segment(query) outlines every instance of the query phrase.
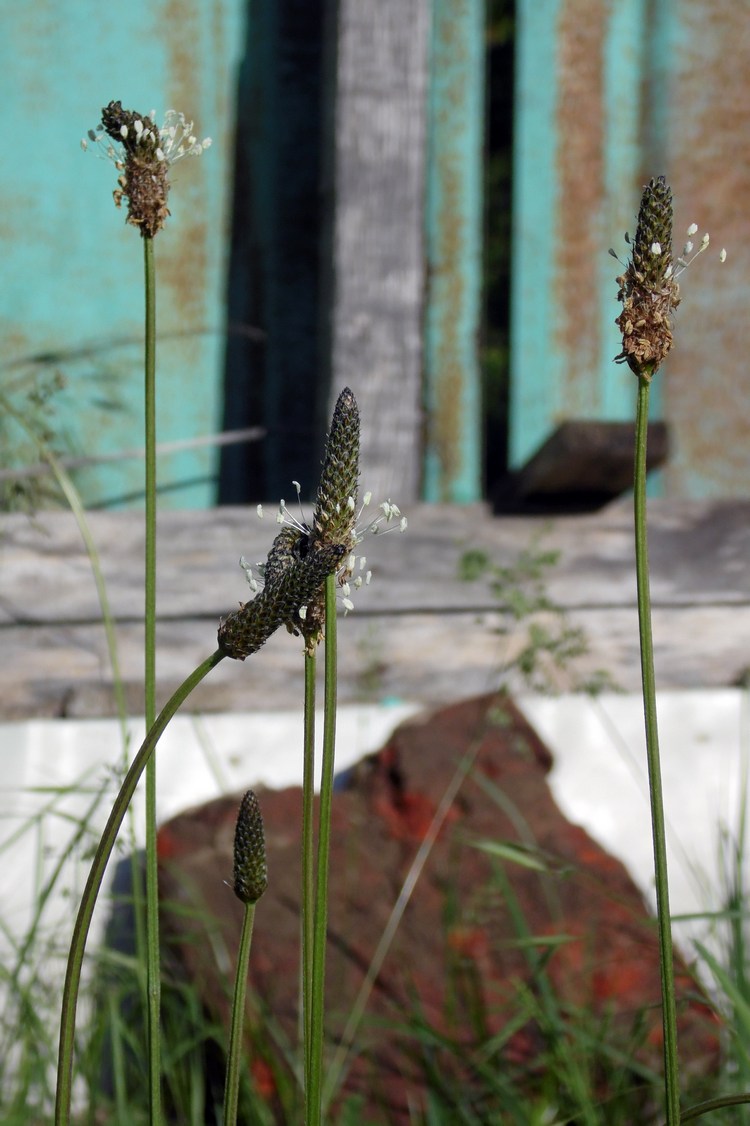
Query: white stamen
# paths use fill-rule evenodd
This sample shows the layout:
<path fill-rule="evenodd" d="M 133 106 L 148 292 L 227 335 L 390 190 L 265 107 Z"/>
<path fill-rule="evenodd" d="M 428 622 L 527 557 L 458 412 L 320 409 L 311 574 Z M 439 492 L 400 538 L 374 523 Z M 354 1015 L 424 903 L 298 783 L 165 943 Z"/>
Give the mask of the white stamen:
<path fill-rule="evenodd" d="M 692 236 L 697 233 L 698 229 L 698 224 L 692 223 L 687 229 L 687 235 Z"/>

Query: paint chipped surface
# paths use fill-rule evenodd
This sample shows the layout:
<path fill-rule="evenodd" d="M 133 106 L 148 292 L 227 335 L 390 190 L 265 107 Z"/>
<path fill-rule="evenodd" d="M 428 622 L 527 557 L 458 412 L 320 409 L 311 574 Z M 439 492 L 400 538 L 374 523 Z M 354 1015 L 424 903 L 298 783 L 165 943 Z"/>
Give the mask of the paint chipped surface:
<path fill-rule="evenodd" d="M 750 486 L 750 383 L 748 379 L 748 279 L 750 275 L 750 244 L 748 220 L 750 193 L 750 25 L 746 7 L 729 0 L 718 0 L 710 7 L 698 0 L 684 0 L 680 5 L 680 45 L 674 57 L 670 99 L 669 161 L 675 200 L 675 243 L 691 222 L 710 232 L 711 246 L 681 279 L 682 304 L 677 312 L 674 351 L 664 368 L 666 412 L 675 436 L 675 454 L 666 475 L 670 494 L 689 496 L 745 496 Z M 728 249 L 727 263 L 719 264 L 718 255 L 722 245 Z"/>
<path fill-rule="evenodd" d="M 555 245 L 557 330 L 555 346 L 562 351 L 564 388 L 561 398 L 567 418 L 584 418 L 597 415 L 600 345 L 597 293 L 602 250 L 600 217 L 604 193 L 604 50 L 607 16 L 606 5 L 585 0 L 567 0 L 561 8 L 558 29 L 557 174 L 557 237 Z"/>

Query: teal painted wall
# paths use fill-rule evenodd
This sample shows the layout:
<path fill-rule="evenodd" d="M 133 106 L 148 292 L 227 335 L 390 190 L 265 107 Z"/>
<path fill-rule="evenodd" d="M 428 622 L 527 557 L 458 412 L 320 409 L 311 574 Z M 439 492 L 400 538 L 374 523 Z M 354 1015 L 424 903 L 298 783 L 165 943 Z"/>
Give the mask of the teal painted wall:
<path fill-rule="evenodd" d="M 426 444 L 424 458 L 424 498 L 431 501 L 472 502 L 481 497 L 481 399 L 478 354 L 481 291 L 483 132 L 484 114 L 485 0 L 434 0 L 432 10 L 432 38 L 428 116 L 428 153 L 426 218 L 427 298 L 425 322 L 425 382 Z"/>
<path fill-rule="evenodd" d="M 182 161 L 175 169 L 170 200 L 172 216 L 155 240 L 158 281 L 158 440 L 189 439 L 218 430 L 220 421 L 221 370 L 223 365 L 226 238 L 238 56 L 243 40 L 243 4 L 238 0 L 207 4 L 197 0 L 140 0 L 114 7 L 86 0 L 70 3 L 41 0 L 25 7 L 5 5 L 0 51 L 4 95 L 0 102 L 0 121 L 6 157 L 0 164 L 3 215 L 0 231 L 5 293 L 0 312 L 0 340 L 6 384 L 25 370 L 60 369 L 68 385 L 55 399 L 57 425 L 72 452 L 94 455 L 142 445 L 142 249 L 139 235 L 112 205 L 116 174 L 111 164 L 79 149 L 79 139 L 98 122 L 101 107 L 114 98 L 143 113 L 176 108 L 195 120 L 198 135 L 213 137 L 213 147 L 201 158 Z M 163 505 L 205 505 L 214 501 L 217 453 L 205 448 L 160 458 L 159 473 Z M 143 463 L 128 461 L 75 474 L 88 504 L 106 504 L 141 495 Z"/>
<path fill-rule="evenodd" d="M 606 251 L 610 246 L 625 258 L 624 230 L 633 230 L 643 176 L 664 172 L 666 123 L 663 110 L 652 112 L 649 85 L 664 79 L 665 47 L 673 20 L 655 15 L 647 0 L 616 0 L 583 4 L 575 0 L 520 0 L 517 8 L 512 305 L 512 344 L 509 460 L 514 468 L 522 466 L 565 419 L 627 420 L 633 418 L 636 384 L 627 368 L 611 363 L 619 351 L 615 275 L 618 268 Z M 655 385 L 651 417 L 658 417 L 662 409 L 661 384 Z"/>

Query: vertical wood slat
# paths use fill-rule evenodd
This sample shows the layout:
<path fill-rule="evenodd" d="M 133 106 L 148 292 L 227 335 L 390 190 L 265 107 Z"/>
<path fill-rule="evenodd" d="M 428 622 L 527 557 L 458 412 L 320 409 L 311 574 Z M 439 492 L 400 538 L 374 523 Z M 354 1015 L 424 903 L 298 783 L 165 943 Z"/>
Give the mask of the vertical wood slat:
<path fill-rule="evenodd" d="M 426 340 L 425 385 L 425 500 L 472 502 L 481 497 L 481 396 L 478 354 L 482 268 L 482 166 L 484 106 L 485 0 L 433 0 L 430 71 L 428 184 L 426 214 L 428 283 L 425 323 Z"/>
<path fill-rule="evenodd" d="M 333 292 L 329 410 L 342 387 L 348 384 L 357 396 L 365 422 L 362 449 L 363 483 L 379 499 L 391 496 L 400 503 L 418 498 L 421 473 L 421 411 L 424 157 L 429 0 L 380 0 L 376 5 L 357 0 L 339 0 L 337 80 L 333 143 L 333 175 L 336 216 L 333 234 Z"/>

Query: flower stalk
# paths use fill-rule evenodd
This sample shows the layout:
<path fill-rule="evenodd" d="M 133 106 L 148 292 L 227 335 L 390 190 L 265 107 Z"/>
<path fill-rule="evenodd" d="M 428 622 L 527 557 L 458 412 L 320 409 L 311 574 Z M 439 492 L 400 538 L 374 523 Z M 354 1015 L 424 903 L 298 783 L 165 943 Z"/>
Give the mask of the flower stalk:
<path fill-rule="evenodd" d="M 634 473 L 635 554 L 640 648 L 658 924 L 664 1049 L 666 1119 L 668 1126 L 679 1126 L 680 1115 L 676 1004 L 664 808 L 658 735 L 649 574 L 646 499 L 646 460 L 650 381 L 673 345 L 671 318 L 680 298 L 672 263 L 672 193 L 664 177 L 659 177 L 647 184 L 642 196 L 632 254 L 623 276 L 617 279 L 623 310 L 616 321 L 623 334 L 623 349 L 616 361 L 626 362 L 638 379 Z"/>
<path fill-rule="evenodd" d="M 243 920 L 238 955 L 233 998 L 229 1047 L 225 1086 L 223 1126 L 236 1126 L 238 1110 L 247 978 L 256 904 L 266 890 L 268 879 L 264 830 L 258 798 L 249 790 L 242 799 L 236 827 L 234 846 L 234 892 L 244 905 Z"/>

